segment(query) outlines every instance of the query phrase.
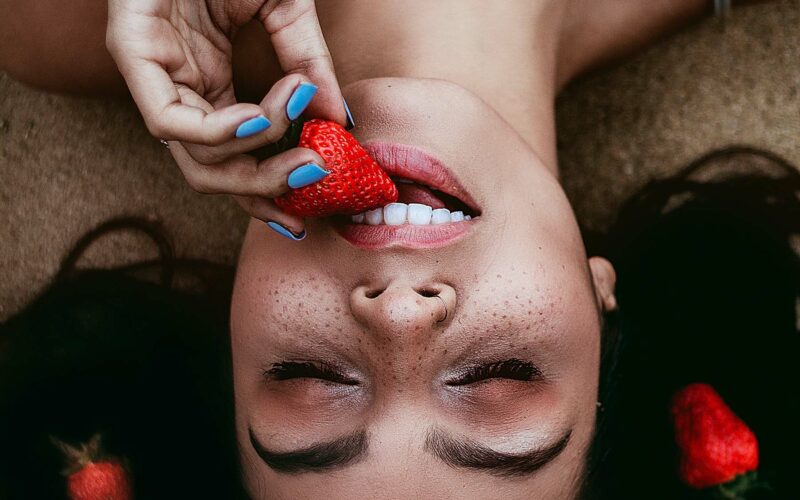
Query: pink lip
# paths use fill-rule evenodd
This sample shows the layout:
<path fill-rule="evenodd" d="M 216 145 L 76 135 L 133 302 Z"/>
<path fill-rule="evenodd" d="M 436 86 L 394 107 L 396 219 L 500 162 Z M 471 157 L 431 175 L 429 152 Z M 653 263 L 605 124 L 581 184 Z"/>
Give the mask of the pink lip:
<path fill-rule="evenodd" d="M 450 170 L 438 160 L 429 154 L 413 146 L 380 142 L 372 142 L 362 145 L 365 149 L 390 176 L 405 178 L 443 192 L 459 199 L 472 209 L 476 214 L 481 213 L 478 205 Z"/>
<path fill-rule="evenodd" d="M 392 248 L 425 249 L 442 247 L 453 243 L 466 235 L 477 221 L 473 220 L 439 225 L 419 226 L 407 224 L 399 226 L 389 226 L 385 225 L 373 226 L 362 224 L 345 223 L 340 225 L 336 225 L 336 229 L 343 238 L 352 244 L 361 248 L 370 249 Z"/>
<path fill-rule="evenodd" d="M 438 225 L 418 226 L 407 224 L 399 226 L 374 226 L 344 222 L 335 225 L 336 230 L 345 240 L 358 247 L 368 249 L 397 248 L 421 249 L 442 247 L 453 243 L 465 236 L 479 219 Z M 389 175 L 404 178 L 435 189 L 458 198 L 474 210 L 476 214 L 481 212 L 477 204 L 452 173 L 441 162 L 419 149 L 412 146 L 379 142 L 365 143 L 364 147 Z"/>

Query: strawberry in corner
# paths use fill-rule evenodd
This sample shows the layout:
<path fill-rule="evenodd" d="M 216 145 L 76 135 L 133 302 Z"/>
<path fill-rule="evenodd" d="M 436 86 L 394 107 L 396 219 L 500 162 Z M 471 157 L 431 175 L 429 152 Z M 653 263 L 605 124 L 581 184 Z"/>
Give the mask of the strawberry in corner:
<path fill-rule="evenodd" d="M 327 169 L 331 171 L 329 175 L 317 183 L 295 190 L 275 199 L 276 205 L 287 213 L 303 217 L 313 217 L 337 214 L 353 215 L 398 201 L 398 190 L 390 178 L 350 133 L 337 123 L 314 118 L 303 125 L 298 146 L 314 150 L 325 160 Z"/>
<path fill-rule="evenodd" d="M 95 434 L 88 443 L 84 443 L 78 449 L 56 438 L 50 437 L 53 444 L 61 450 L 67 460 L 67 466 L 62 472 L 67 478 L 67 488 L 69 500 L 133 500 L 132 485 L 127 470 L 120 460 L 105 455 L 101 447 L 101 438 L 100 434 Z"/>
<path fill-rule="evenodd" d="M 682 388 L 673 396 L 671 410 L 676 442 L 680 452 L 679 474 L 682 481 L 692 489 L 706 489 L 716 498 L 735 500 L 746 499 L 749 492 L 766 487 L 756 479 L 759 460 L 758 443 L 754 434 L 748 427 L 727 405 L 712 386 L 701 383 L 695 383 Z"/>

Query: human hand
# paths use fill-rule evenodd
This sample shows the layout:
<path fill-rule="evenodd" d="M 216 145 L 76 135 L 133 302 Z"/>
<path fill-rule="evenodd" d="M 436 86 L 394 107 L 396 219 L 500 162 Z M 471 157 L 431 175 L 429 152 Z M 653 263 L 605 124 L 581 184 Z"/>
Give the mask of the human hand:
<path fill-rule="evenodd" d="M 279 224 L 291 232 L 283 236 L 301 238 L 304 233 L 302 219 L 280 211 L 271 199 L 304 182 L 311 183 L 325 175 L 325 163 L 318 154 L 308 149 L 294 148 L 261 161 L 245 153 L 279 140 L 291 122 L 307 109 L 309 114 L 345 124 L 347 117 L 329 53 L 320 28 L 313 0 L 109 0 L 107 44 L 151 133 L 157 138 L 169 141 L 170 150 L 191 187 L 201 193 L 231 193 L 247 212 L 258 219 Z M 285 76 L 274 85 L 259 104 L 236 103 L 232 80 L 232 39 L 237 29 L 253 19 L 259 20 L 269 34 Z M 301 171 L 289 178 L 301 166 Z"/>

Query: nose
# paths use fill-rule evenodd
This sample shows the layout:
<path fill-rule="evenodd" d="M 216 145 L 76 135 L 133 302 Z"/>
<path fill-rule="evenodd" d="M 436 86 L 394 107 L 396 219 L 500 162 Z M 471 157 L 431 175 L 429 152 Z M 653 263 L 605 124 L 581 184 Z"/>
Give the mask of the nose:
<path fill-rule="evenodd" d="M 416 284 L 396 281 L 384 288 L 380 287 L 360 286 L 353 290 L 351 297 L 351 309 L 355 319 L 368 328 L 373 335 L 401 340 L 421 340 L 449 324 L 455 313 L 457 300 L 455 289 L 443 283 Z"/>

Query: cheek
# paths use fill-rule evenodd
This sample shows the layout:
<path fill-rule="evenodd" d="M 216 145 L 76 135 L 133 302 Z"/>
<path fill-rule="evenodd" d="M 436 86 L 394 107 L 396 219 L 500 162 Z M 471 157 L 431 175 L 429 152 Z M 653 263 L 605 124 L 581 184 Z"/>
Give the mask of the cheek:
<path fill-rule="evenodd" d="M 324 335 L 327 340 L 336 340 L 344 330 L 343 326 L 347 321 L 346 293 L 329 278 L 316 270 L 299 270 L 283 273 L 262 268 L 255 269 L 251 272 L 247 269 L 241 269 L 235 285 L 231 307 L 231 333 L 234 349 L 249 349 L 260 353 L 291 344 L 313 343 L 315 338 Z"/>

